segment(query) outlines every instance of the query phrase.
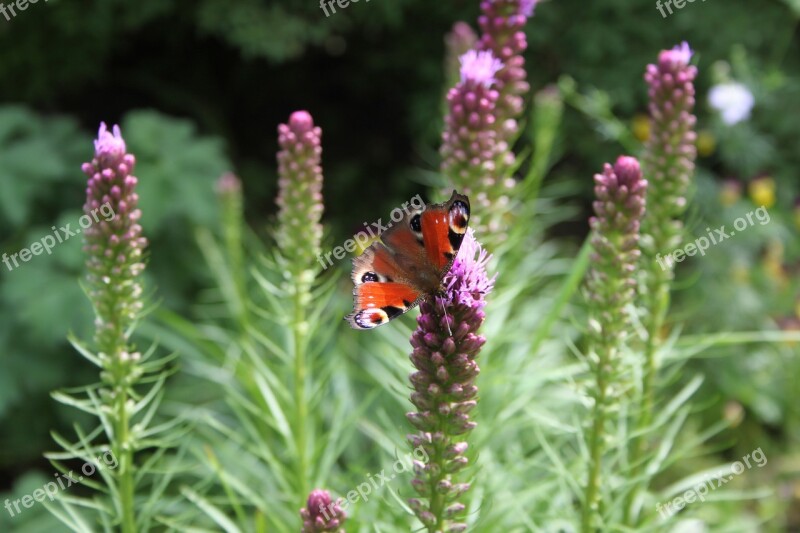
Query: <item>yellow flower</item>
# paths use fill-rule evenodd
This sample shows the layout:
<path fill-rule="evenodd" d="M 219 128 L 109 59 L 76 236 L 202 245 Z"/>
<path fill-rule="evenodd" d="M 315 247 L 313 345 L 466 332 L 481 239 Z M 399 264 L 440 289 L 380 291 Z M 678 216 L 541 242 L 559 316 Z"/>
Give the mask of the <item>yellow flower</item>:
<path fill-rule="evenodd" d="M 720 203 L 725 207 L 729 207 L 735 204 L 741 197 L 741 184 L 734 180 L 725 180 L 722 185 L 720 191 Z"/>
<path fill-rule="evenodd" d="M 775 204 L 775 197 L 776 185 L 774 179 L 768 176 L 755 179 L 750 183 L 748 189 L 749 195 L 752 201 L 757 205 L 769 208 Z"/>
<path fill-rule="evenodd" d="M 632 131 L 635 137 L 642 142 L 646 141 L 650 135 L 650 118 L 644 114 L 636 114 L 632 120 Z"/>
<path fill-rule="evenodd" d="M 714 153 L 716 146 L 716 140 L 712 132 L 708 130 L 702 130 L 698 132 L 696 144 L 699 157 L 706 157 Z"/>

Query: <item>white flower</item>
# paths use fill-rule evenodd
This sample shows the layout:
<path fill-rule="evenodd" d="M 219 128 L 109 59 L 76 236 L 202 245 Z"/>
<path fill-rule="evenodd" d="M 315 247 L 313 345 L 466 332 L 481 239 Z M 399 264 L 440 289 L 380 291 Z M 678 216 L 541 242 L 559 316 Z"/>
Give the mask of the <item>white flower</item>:
<path fill-rule="evenodd" d="M 731 125 L 738 123 L 749 118 L 751 110 L 754 104 L 754 96 L 746 86 L 737 82 L 728 82 L 713 86 L 709 93 L 709 102 L 712 107 L 720 112 L 723 120 L 726 124 Z"/>

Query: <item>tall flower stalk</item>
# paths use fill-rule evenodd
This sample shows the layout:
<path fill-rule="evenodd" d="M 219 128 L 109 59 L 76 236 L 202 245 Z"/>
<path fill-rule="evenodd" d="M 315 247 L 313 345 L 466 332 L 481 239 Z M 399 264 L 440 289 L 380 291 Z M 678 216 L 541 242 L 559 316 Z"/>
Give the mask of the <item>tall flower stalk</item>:
<path fill-rule="evenodd" d="M 460 57 L 460 81 L 447 95 L 448 110 L 440 153 L 442 157 L 441 171 L 459 191 L 469 196 L 473 205 L 471 224 L 483 232 L 488 221 L 493 198 L 498 197 L 495 193 L 498 188 L 504 188 L 500 174 L 500 168 L 507 152 L 507 144 L 499 141 L 496 125 L 497 121 L 496 108 L 499 97 L 498 91 L 493 87 L 496 81 L 495 75 L 504 65 L 489 51 L 478 52 L 471 50 Z"/>
<path fill-rule="evenodd" d="M 593 420 L 589 440 L 590 461 L 583 508 L 582 527 L 583 532 L 593 532 L 602 529 L 601 507 L 601 482 L 603 458 L 605 451 L 606 426 L 616 398 L 621 394 L 620 355 L 626 344 L 625 332 L 632 326 L 626 309 L 634 302 L 636 295 L 636 268 L 640 256 L 639 243 L 640 224 L 645 211 L 645 196 L 648 182 L 643 179 L 639 162 L 633 157 L 621 156 L 613 166 L 606 164 L 602 174 L 594 175 L 596 201 L 593 205 L 595 214 L 591 219 L 592 267 L 587 277 L 586 288 L 590 311 L 588 342 L 588 358 L 595 381 L 592 395 L 594 399 Z"/>
<path fill-rule="evenodd" d="M 229 262 L 230 274 L 230 280 L 229 285 L 226 289 L 230 296 L 227 300 L 229 301 L 231 316 L 236 319 L 241 335 L 245 332 L 248 326 L 249 318 L 247 307 L 247 289 L 245 275 L 245 266 L 242 229 L 244 222 L 243 190 L 241 181 L 234 173 L 226 172 L 217 180 L 216 189 L 221 209 L 221 218 L 223 239 L 225 255 Z"/>
<path fill-rule="evenodd" d="M 696 156 L 696 119 L 693 113 L 695 102 L 694 80 L 697 74 L 697 68 L 689 64 L 693 53 L 686 42 L 669 50 L 660 51 L 657 64 L 648 65 L 645 74 L 648 90 L 651 127 L 643 158 L 643 171 L 649 182 L 649 208 L 642 224 L 645 290 L 641 299 L 646 312 L 644 323 L 647 333 L 642 391 L 643 398 L 641 411 L 637 426 L 639 436 L 634 445 L 632 460 L 633 467 L 640 469 L 647 446 L 645 431 L 652 419 L 655 397 L 655 380 L 658 366 L 656 355 L 670 300 L 670 287 L 674 274 L 674 264 L 662 259 L 682 243 L 683 227 L 680 218 L 685 210 L 687 190 L 693 173 Z M 626 519 L 630 517 L 632 501 L 636 494 L 634 490 L 625 509 Z"/>
<path fill-rule="evenodd" d="M 517 166 L 513 146 L 519 134 L 519 121 L 529 89 L 523 56 L 527 43 L 523 29 L 534 8 L 535 0 L 485 0 L 480 3 L 481 11 L 478 21 L 481 33 L 474 49 L 461 56 L 461 81 L 448 93 L 448 112 L 441 151 L 442 159 L 442 172 L 448 179 L 449 183 L 470 197 L 473 205 L 472 225 L 481 234 L 495 242 L 503 242 L 511 207 L 511 191 L 515 185 L 513 174 Z"/>
<path fill-rule="evenodd" d="M 411 507 L 429 532 L 462 531 L 467 527 L 461 520 L 466 507 L 458 498 L 469 489 L 469 483 L 458 482 L 458 473 L 468 465 L 466 437 L 476 425 L 469 415 L 477 404 L 477 389 L 475 381 L 479 371 L 476 359 L 486 339 L 477 332 L 485 318 L 484 308 L 486 295 L 493 289 L 494 279 L 487 276 L 486 265 L 491 258 L 475 239 L 471 228 L 465 237 L 451 271 L 445 278 L 443 295 L 422 303 L 417 328 L 411 336 L 412 353 L 410 357 L 416 371 L 409 377 L 414 390 L 410 399 L 418 411 L 407 414 L 408 419 L 418 432 L 408 437 L 413 448 L 422 447 L 427 457 L 427 462 L 415 461 L 412 485 L 420 497 L 409 500 Z"/>
<path fill-rule="evenodd" d="M 497 106 L 497 130 L 504 141 L 512 143 L 518 134 L 518 122 L 524 107 L 524 99 L 530 89 L 527 79 L 523 54 L 527 48 L 527 40 L 523 30 L 528 20 L 533 14 L 536 0 L 483 0 L 480 5 L 481 11 L 478 21 L 481 33 L 478 49 L 491 51 L 503 64 L 496 76 L 496 87 L 500 95 Z"/>
<path fill-rule="evenodd" d="M 290 117 L 288 123 L 279 125 L 278 129 L 280 150 L 277 155 L 279 176 L 279 189 L 277 204 L 279 208 L 276 238 L 287 276 L 285 287 L 291 298 L 293 310 L 290 320 L 292 333 L 293 381 L 295 410 L 293 427 L 296 447 L 298 488 L 299 494 L 307 494 L 309 466 L 307 433 L 308 419 L 308 403 L 306 387 L 307 375 L 308 309 L 311 302 L 311 291 L 315 275 L 316 258 L 320 252 L 322 233 L 321 219 L 323 208 L 322 200 L 321 129 L 314 126 L 312 116 L 307 111 L 296 111 Z"/>
<path fill-rule="evenodd" d="M 86 216 L 109 211 L 115 215 L 111 218 L 101 217 L 84 232 L 87 266 L 86 289 L 96 314 L 94 343 L 97 351 L 96 357 L 102 369 L 101 376 L 105 386 L 100 395 L 110 422 L 111 450 L 119 462 L 115 472 L 120 530 L 126 533 L 137 532 L 134 506 L 135 474 L 134 452 L 138 446 L 131 420 L 135 413 L 134 401 L 138 399 L 134 389 L 143 372 L 139 367 L 141 355 L 130 341 L 133 326 L 143 308 L 141 278 L 144 267 L 143 254 L 147 243 L 139 223 L 141 212 L 137 207 L 138 199 L 136 192 L 137 178 L 132 175 L 135 162 L 134 156 L 126 152 L 126 146 L 117 125 L 110 133 L 104 123 L 100 125 L 93 161 L 83 164 L 82 169 L 88 178 L 84 211 Z"/>

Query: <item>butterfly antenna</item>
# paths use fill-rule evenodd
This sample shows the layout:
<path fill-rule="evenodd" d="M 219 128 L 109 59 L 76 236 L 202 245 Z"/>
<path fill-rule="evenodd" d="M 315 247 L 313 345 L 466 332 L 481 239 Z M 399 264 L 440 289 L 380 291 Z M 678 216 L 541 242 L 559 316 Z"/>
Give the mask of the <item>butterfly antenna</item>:
<path fill-rule="evenodd" d="M 451 329 L 449 325 L 448 315 L 444 304 L 444 300 L 440 300 L 442 307 L 445 319 L 445 321 L 448 331 L 450 338 L 453 335 Z"/>

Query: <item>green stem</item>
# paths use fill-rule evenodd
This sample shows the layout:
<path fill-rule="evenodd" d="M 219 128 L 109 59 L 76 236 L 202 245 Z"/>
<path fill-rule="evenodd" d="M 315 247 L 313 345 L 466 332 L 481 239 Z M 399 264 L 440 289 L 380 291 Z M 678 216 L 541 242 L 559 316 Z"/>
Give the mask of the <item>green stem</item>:
<path fill-rule="evenodd" d="M 298 486 L 301 503 L 308 493 L 306 442 L 307 407 L 305 390 L 306 372 L 305 350 L 304 303 L 308 300 L 309 296 L 305 287 L 301 286 L 300 276 L 295 277 L 293 334 L 294 346 L 294 371 L 295 415 L 295 433 L 296 445 Z"/>
<path fill-rule="evenodd" d="M 128 398 L 127 392 L 124 385 L 118 388 L 116 406 L 118 459 L 119 467 L 118 476 L 120 500 L 121 524 L 122 533 L 136 533 L 134 502 L 134 481 L 133 474 L 134 466 L 133 462 L 132 445 L 130 438 L 129 418 L 127 406 Z"/>
<path fill-rule="evenodd" d="M 669 305 L 670 272 L 662 271 L 657 273 L 650 287 L 651 291 L 648 308 L 649 318 L 646 322 L 647 337 L 644 353 L 644 366 L 642 388 L 642 407 L 636 423 L 635 437 L 632 445 L 630 462 L 632 469 L 632 479 L 638 480 L 644 472 L 645 463 L 644 459 L 648 449 L 649 441 L 647 434 L 647 430 L 652 421 L 655 402 L 655 391 L 657 371 L 656 353 L 660 345 L 660 334 L 665 321 Z M 637 481 L 629 494 L 624 507 L 623 524 L 634 525 L 638 521 L 633 515 L 633 505 L 636 498 L 645 485 L 643 481 Z"/>
<path fill-rule="evenodd" d="M 134 444 L 131 434 L 131 423 L 128 405 L 130 397 L 130 378 L 133 361 L 122 359 L 122 354 L 133 351 L 127 342 L 127 337 L 119 316 L 108 320 L 114 327 L 107 335 L 96 334 L 95 338 L 100 352 L 108 355 L 107 368 L 112 399 L 110 407 L 113 414 L 113 435 L 108 435 L 112 451 L 117 459 L 116 479 L 118 487 L 118 505 L 120 528 L 121 533 L 137 533 L 134 500 L 135 489 L 134 472 Z M 119 304 L 119 297 L 113 295 L 111 309 L 116 309 Z"/>
<path fill-rule="evenodd" d="M 587 533 L 595 530 L 600 509 L 600 501 L 599 494 L 602 460 L 604 453 L 604 436 L 606 417 L 606 399 L 607 377 L 604 369 L 608 364 L 605 354 L 599 358 L 597 373 L 597 391 L 593 413 L 593 424 L 590 439 L 590 469 L 585 494 L 582 517 L 582 532 Z"/>
<path fill-rule="evenodd" d="M 608 393 L 618 375 L 617 371 L 619 352 L 623 345 L 622 332 L 626 321 L 625 317 L 624 302 L 616 301 L 601 313 L 597 320 L 601 328 L 598 336 L 590 341 L 588 353 L 596 356 L 594 371 L 596 389 L 594 393 L 593 420 L 589 441 L 590 462 L 582 513 L 582 532 L 587 533 L 599 530 L 602 525 L 601 515 L 603 504 L 600 492 L 603 458 L 606 451 L 605 440 L 606 424 L 613 397 L 609 397 Z M 624 283 L 618 279 L 609 279 L 607 291 L 611 296 L 625 292 Z"/>
<path fill-rule="evenodd" d="M 134 480 L 133 443 L 131 438 L 130 421 L 130 413 L 127 405 L 129 400 L 128 377 L 131 362 L 122 360 L 121 354 L 128 351 L 124 334 L 118 326 L 114 335 L 110 336 L 102 352 L 111 355 L 108 365 L 109 384 L 113 400 L 110 406 L 113 414 L 114 434 L 109 436 L 113 454 L 117 459 L 116 477 L 119 501 L 118 505 L 120 528 L 121 533 L 136 533 L 136 526 L 134 502 L 135 485 Z"/>

